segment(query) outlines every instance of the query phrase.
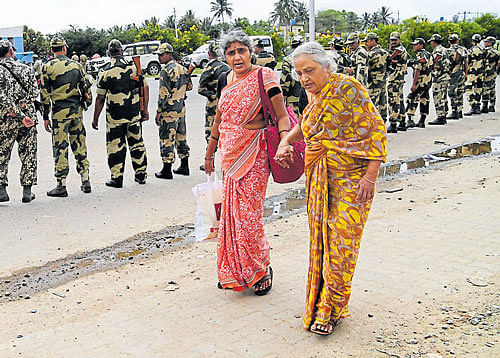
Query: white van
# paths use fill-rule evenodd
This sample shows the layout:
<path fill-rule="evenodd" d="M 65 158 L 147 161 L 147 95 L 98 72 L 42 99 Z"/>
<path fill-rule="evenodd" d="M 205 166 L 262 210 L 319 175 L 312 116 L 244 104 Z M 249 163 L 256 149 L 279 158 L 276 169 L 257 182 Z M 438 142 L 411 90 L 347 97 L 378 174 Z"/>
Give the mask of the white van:
<path fill-rule="evenodd" d="M 268 52 L 272 54 L 274 54 L 273 46 L 272 41 L 270 36 L 264 35 L 257 35 L 255 36 L 249 36 L 252 43 L 252 44 L 258 40 L 261 40 L 264 46 L 264 49 Z"/>

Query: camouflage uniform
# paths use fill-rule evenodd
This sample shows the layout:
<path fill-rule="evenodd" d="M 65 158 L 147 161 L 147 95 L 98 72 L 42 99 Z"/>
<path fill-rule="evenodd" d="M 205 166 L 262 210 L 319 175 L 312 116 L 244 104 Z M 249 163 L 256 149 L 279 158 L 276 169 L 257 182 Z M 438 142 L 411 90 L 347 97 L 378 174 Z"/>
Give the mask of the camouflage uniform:
<path fill-rule="evenodd" d="M 449 119 L 457 119 L 462 115 L 465 89 L 465 67 L 467 56 L 467 50 L 457 43 L 450 45 L 448 52 L 450 63 L 450 75 L 448 91 L 448 95 L 450 99 L 452 109 L 452 113 Z"/>
<path fill-rule="evenodd" d="M 432 91 L 436 114 L 438 118 L 446 118 L 447 112 L 447 104 L 446 106 L 447 98 L 447 90 L 449 78 L 449 59 L 447 50 L 440 43 L 432 52 L 433 65 L 432 72 Z"/>
<path fill-rule="evenodd" d="M 160 114 L 160 125 L 159 129 L 160 145 L 160 152 L 164 163 L 171 163 L 175 162 L 174 145 L 180 159 L 188 158 L 190 149 L 188 145 L 186 136 L 185 107 L 186 91 L 191 90 L 192 86 L 188 76 L 188 72 L 186 68 L 172 60 L 162 66 L 160 75 L 159 94 L 157 114 Z"/>
<path fill-rule="evenodd" d="M 476 42 L 468 51 L 468 70 L 465 89 L 469 103 L 472 108 L 469 112 L 465 113 L 465 115 L 478 114 L 480 113 L 480 103 L 483 84 L 484 58 L 485 54 L 479 43 L 481 36 L 476 34 L 473 38 Z"/>
<path fill-rule="evenodd" d="M 408 55 L 404 46 L 400 44 L 398 46 L 389 49 L 388 68 L 388 84 L 387 88 L 389 113 L 389 119 L 392 124 L 400 121 L 400 130 L 405 123 L 405 114 L 404 101 L 403 88 L 407 71 L 407 61 Z"/>
<path fill-rule="evenodd" d="M 386 75 L 387 67 L 388 52 L 377 45 L 371 48 L 368 52 L 368 74 L 367 89 L 373 103 L 378 110 L 383 119 L 387 120 L 387 94 L 386 96 L 387 79 Z"/>
<path fill-rule="evenodd" d="M 215 118 L 217 106 L 217 85 L 218 79 L 221 74 L 230 70 L 229 65 L 215 58 L 208 62 L 200 77 L 198 89 L 199 94 L 207 98 L 205 110 L 205 136 L 207 143 L 209 141 L 213 124 Z"/>
<path fill-rule="evenodd" d="M 350 59 L 354 71 L 352 75 L 354 77 L 364 86 L 368 85 L 367 84 L 368 76 L 368 54 L 366 50 L 361 46 L 360 46 L 351 54 Z"/>
<path fill-rule="evenodd" d="M 146 178 L 147 159 L 145 146 L 143 142 L 141 120 L 139 92 L 139 82 L 132 80 L 132 76 L 137 77 L 137 70 L 134 64 L 128 61 L 122 56 L 116 56 L 100 70 L 97 86 L 97 95 L 107 96 L 106 131 L 106 141 L 108 160 L 108 165 L 111 171 L 111 178 L 120 180 L 123 176 L 126 154 L 126 147 L 128 143 L 133 168 L 136 174 Z M 146 88 L 148 82 L 144 81 L 144 85 Z"/>
<path fill-rule="evenodd" d="M 7 177 L 8 169 L 8 165 L 14 144 L 17 140 L 18 146 L 18 152 L 22 165 L 20 173 L 20 181 L 22 186 L 31 186 L 37 184 L 37 143 L 36 112 L 34 102 L 38 97 L 39 93 L 34 74 L 28 66 L 21 64 L 10 58 L 0 58 L 0 186 L 8 186 L 8 181 Z M 23 125 L 22 121 L 26 116 L 31 118 L 35 122 L 34 126 L 28 128 Z M 8 67 L 23 84 L 27 91 L 25 90 L 5 67 Z M 15 116 L 8 116 L 12 111 Z"/>
<path fill-rule="evenodd" d="M 484 70 L 484 80 L 482 90 L 482 97 L 483 107 L 482 112 L 495 112 L 496 92 L 496 80 L 500 57 L 500 53 L 493 46 L 485 47 Z M 484 41 L 494 44 L 496 43 L 496 39 L 493 37 L 489 37 Z M 488 102 L 490 105 L 488 108 Z"/>
<path fill-rule="evenodd" d="M 264 50 L 263 50 L 256 54 L 256 65 L 270 68 L 274 70 L 277 64 L 274 55 Z"/>
<path fill-rule="evenodd" d="M 285 57 L 283 61 L 280 82 L 286 106 L 292 105 L 295 113 L 298 113 L 298 107 L 301 85 L 299 81 L 293 79 L 292 75 L 293 67 L 291 54 L 290 56 Z"/>
<path fill-rule="evenodd" d="M 425 118 L 429 113 L 429 108 L 430 96 L 429 92 L 432 82 L 431 74 L 433 62 L 431 54 L 423 48 L 416 53 L 416 59 L 410 63 L 412 68 L 413 68 L 414 72 L 418 70 L 420 71 L 418 79 L 415 85 L 415 90 L 410 92 L 407 97 L 406 111 L 409 121 L 415 113 L 418 105 L 420 104 L 420 115 L 423 117 L 420 122 L 422 127 L 425 126 Z M 421 43 L 424 44 L 423 38 Z"/>
<path fill-rule="evenodd" d="M 86 133 L 83 123 L 83 108 L 81 100 L 81 91 L 87 86 L 83 70 L 80 64 L 63 55 L 59 55 L 49 60 L 42 68 L 41 85 L 41 100 L 43 107 L 44 118 L 48 119 L 49 112 L 52 108 L 52 131 L 53 153 L 55 164 L 55 176 L 59 186 L 66 187 L 66 178 L 69 172 L 68 155 L 68 147 L 71 146 L 77 165 L 77 170 L 83 182 L 89 181 L 89 162 L 87 158 Z M 90 87 L 85 91 L 90 97 Z"/>
<path fill-rule="evenodd" d="M 330 52 L 335 61 L 337 65 L 337 73 L 347 74 L 345 67 L 352 67 L 351 61 L 349 55 L 345 51 L 345 44 L 342 38 L 336 37 L 330 42 L 330 46 L 331 51 Z"/>
<path fill-rule="evenodd" d="M 36 59 L 33 65 L 33 70 L 35 74 L 35 76 L 37 80 L 40 79 L 42 67 L 42 61 L 40 59 Z"/>

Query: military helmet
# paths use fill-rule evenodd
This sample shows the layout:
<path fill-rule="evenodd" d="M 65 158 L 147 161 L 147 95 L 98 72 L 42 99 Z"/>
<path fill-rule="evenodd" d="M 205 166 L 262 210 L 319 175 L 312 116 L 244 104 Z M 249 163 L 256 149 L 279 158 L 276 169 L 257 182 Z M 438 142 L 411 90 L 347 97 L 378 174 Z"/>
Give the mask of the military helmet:
<path fill-rule="evenodd" d="M 329 44 L 338 47 L 344 47 L 345 45 L 345 44 L 344 40 L 340 37 L 336 37 L 332 39 Z"/>
<path fill-rule="evenodd" d="M 363 41 L 372 40 L 370 39 L 378 40 L 378 36 L 377 34 L 373 32 L 368 32 L 370 33 L 367 33 Z"/>
<path fill-rule="evenodd" d="M 303 42 L 303 40 L 302 36 L 296 35 L 298 36 L 294 36 L 291 41 L 291 45 L 294 46 L 298 46 L 302 44 Z"/>
<path fill-rule="evenodd" d="M 347 45 L 355 43 L 357 41 L 359 41 L 359 37 L 358 34 L 354 33 L 353 33 L 349 35 L 345 43 Z"/>
<path fill-rule="evenodd" d="M 77 54 L 73 54 L 71 58 L 72 60 L 78 62 L 79 60 L 79 56 Z"/>
<path fill-rule="evenodd" d="M 85 63 L 87 60 L 87 56 L 85 54 L 81 54 L 80 57 L 80 62 Z"/>
<path fill-rule="evenodd" d="M 255 47 L 264 48 L 264 45 L 262 40 L 260 39 L 255 39 L 253 43 L 254 48 Z"/>
<path fill-rule="evenodd" d="M 217 54 L 219 50 L 219 46 L 216 41 L 209 43 L 209 51 L 215 54 Z"/>
<path fill-rule="evenodd" d="M 493 36 L 489 36 L 483 41 L 487 42 L 496 43 L 496 38 Z"/>
<path fill-rule="evenodd" d="M 115 53 L 119 51 L 122 51 L 123 47 L 122 42 L 117 39 L 112 39 L 108 44 L 108 51 L 112 52 L 110 53 Z"/>
<path fill-rule="evenodd" d="M 433 41 L 438 42 L 442 42 L 442 36 L 438 34 L 433 34 L 429 40 L 427 41 L 429 42 Z"/>
<path fill-rule="evenodd" d="M 38 59 L 38 55 L 37 54 L 33 54 L 32 58 L 34 59 Z"/>
<path fill-rule="evenodd" d="M 451 34 L 448 38 L 448 41 L 454 41 L 452 42 L 459 40 L 460 40 L 459 35 L 455 33 Z"/>
<path fill-rule="evenodd" d="M 155 54 L 161 55 L 162 54 L 169 53 L 173 53 L 174 51 L 172 46 L 168 43 L 162 43 L 157 50 L 156 52 L 155 50 Z"/>
<path fill-rule="evenodd" d="M 15 51 L 17 50 L 15 48 L 9 40 L 0 40 L 0 57 L 4 57 L 8 53 L 11 48 Z"/>
<path fill-rule="evenodd" d="M 411 41 L 411 45 L 425 44 L 425 40 L 422 38 L 415 38 L 415 39 L 412 43 Z"/>
<path fill-rule="evenodd" d="M 475 34 L 472 36 L 472 40 L 476 42 L 480 42 L 482 38 L 480 34 Z"/>
<path fill-rule="evenodd" d="M 59 35 L 55 36 L 54 36 L 50 42 L 50 46 L 51 48 L 58 47 L 67 46 L 67 44 L 65 40 L 62 36 L 57 36 Z"/>
<path fill-rule="evenodd" d="M 390 40 L 397 40 L 401 38 L 401 36 L 399 32 L 395 31 L 393 32 L 391 32 L 390 36 Z"/>

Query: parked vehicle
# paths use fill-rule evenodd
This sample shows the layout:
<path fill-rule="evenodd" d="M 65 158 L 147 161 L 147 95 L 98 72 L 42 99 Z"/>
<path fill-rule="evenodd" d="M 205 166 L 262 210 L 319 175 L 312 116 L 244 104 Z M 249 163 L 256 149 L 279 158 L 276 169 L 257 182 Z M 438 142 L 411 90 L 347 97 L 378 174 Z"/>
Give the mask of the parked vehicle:
<path fill-rule="evenodd" d="M 210 43 L 207 43 L 197 48 L 192 54 L 185 56 L 181 59 L 181 64 L 187 68 L 192 64 L 196 67 L 203 68 L 205 67 L 209 60 L 208 51 Z"/>
<path fill-rule="evenodd" d="M 261 40 L 264 46 L 264 50 L 272 54 L 274 53 L 274 51 L 272 41 L 270 36 L 264 35 L 256 35 L 254 36 L 249 36 L 253 44 L 254 43 L 258 41 L 256 40 Z"/>

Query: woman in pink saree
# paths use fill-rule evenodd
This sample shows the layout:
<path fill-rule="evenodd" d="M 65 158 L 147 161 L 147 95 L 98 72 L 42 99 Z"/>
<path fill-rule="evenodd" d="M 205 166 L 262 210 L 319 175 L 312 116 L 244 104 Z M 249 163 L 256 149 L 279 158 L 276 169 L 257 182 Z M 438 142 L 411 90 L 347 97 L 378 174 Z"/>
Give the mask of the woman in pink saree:
<path fill-rule="evenodd" d="M 215 151 L 218 145 L 222 163 L 223 181 L 223 202 L 221 212 L 221 220 L 218 233 L 217 258 L 217 269 L 220 288 L 242 291 L 248 287 L 253 287 L 256 295 L 264 295 L 271 289 L 273 274 L 270 265 L 270 246 L 264 232 L 263 212 L 265 196 L 270 172 L 264 134 L 266 124 L 263 118 L 258 81 L 258 72 L 262 72 L 265 89 L 270 98 L 278 118 L 278 125 L 283 137 L 290 129 L 290 123 L 277 77 L 272 70 L 251 64 L 251 42 L 244 32 L 237 30 L 229 33 L 221 40 L 221 47 L 231 71 L 220 76 L 218 84 L 219 96 L 216 115 L 205 157 L 205 170 L 209 175 L 214 169 L 213 163 Z"/>

